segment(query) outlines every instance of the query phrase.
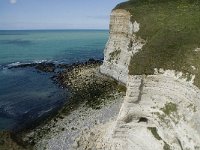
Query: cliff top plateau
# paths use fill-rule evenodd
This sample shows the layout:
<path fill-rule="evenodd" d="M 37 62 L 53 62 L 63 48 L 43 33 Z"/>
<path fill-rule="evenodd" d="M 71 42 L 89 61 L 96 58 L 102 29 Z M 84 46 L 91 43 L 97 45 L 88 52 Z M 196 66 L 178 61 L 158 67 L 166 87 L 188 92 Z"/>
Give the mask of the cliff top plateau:
<path fill-rule="evenodd" d="M 140 75 L 144 74 L 149 75 L 154 74 L 155 68 L 159 69 L 161 68 L 165 70 L 174 70 L 178 72 L 182 72 L 189 81 L 191 79 L 191 75 L 195 75 L 194 84 L 200 88 L 200 70 L 199 72 L 200 64 L 200 25 L 200 1 L 198 0 L 130 0 L 130 1 L 122 3 L 116 6 L 114 10 L 119 9 L 124 9 L 131 13 L 131 22 L 138 22 L 140 26 L 140 30 L 135 35 L 143 39 L 147 42 L 139 52 L 132 56 L 129 66 L 129 75 Z"/>

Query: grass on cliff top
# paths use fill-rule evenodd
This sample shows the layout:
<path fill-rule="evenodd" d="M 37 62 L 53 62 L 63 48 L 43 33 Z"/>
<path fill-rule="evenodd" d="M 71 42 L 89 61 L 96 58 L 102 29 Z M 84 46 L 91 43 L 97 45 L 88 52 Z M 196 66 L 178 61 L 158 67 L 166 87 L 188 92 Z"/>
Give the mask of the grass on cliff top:
<path fill-rule="evenodd" d="M 154 73 L 154 68 L 160 68 L 174 70 L 196 75 L 195 81 L 195 85 L 200 86 L 200 51 L 193 51 L 197 48 L 200 48 L 200 0 L 132 0 L 120 4 L 114 9 L 125 9 L 132 13 L 132 21 L 137 21 L 140 25 L 140 31 L 136 34 L 147 41 L 147 43 L 142 50 L 133 56 L 129 68 L 129 74 L 134 75 L 139 75 L 144 74 L 148 75 Z"/>

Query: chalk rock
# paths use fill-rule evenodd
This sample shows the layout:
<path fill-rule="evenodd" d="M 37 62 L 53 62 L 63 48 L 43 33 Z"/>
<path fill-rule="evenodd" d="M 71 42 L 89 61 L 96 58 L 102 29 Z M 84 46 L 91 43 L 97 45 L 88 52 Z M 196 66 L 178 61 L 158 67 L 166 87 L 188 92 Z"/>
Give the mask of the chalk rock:
<path fill-rule="evenodd" d="M 136 20 L 133 24 L 131 21 L 131 15 L 128 11 L 119 9 L 115 10 L 113 10 L 110 20 L 110 36 L 105 48 L 104 53 L 104 60 L 103 64 L 100 68 L 100 72 L 108 75 L 120 81 L 121 82 L 126 83 L 128 78 L 128 68 L 130 61 L 131 57 L 141 49 L 145 43 L 145 41 L 139 37 L 137 37 L 135 33 L 139 31 L 139 23 L 136 22 Z"/>

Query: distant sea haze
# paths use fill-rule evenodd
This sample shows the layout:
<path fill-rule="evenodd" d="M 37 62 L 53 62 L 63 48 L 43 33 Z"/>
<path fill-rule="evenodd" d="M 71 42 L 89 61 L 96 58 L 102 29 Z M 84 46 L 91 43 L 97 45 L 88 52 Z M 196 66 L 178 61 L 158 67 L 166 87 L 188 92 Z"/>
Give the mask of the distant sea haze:
<path fill-rule="evenodd" d="M 103 52 L 108 36 L 108 30 L 21 30 L 10 30 L 5 31 L 0 31 L 0 129 L 11 129 L 18 125 L 19 123 L 37 120 L 37 118 L 53 110 L 58 106 L 60 106 L 66 101 L 68 93 L 64 90 L 60 88 L 50 80 L 52 73 L 38 73 L 34 68 L 26 68 L 8 69 L 8 67 L 18 65 L 24 63 L 42 62 L 44 61 L 58 63 L 66 63 L 70 64 L 75 62 L 88 60 L 90 58 L 99 59 L 103 58 Z"/>

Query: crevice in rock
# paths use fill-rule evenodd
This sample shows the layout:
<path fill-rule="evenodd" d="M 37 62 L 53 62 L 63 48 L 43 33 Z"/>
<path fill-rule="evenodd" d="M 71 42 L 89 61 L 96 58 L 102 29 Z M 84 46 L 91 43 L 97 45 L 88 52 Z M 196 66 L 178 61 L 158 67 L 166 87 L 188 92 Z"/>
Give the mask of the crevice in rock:
<path fill-rule="evenodd" d="M 144 85 L 144 79 L 142 77 L 141 82 L 141 83 L 139 87 L 139 93 L 137 101 L 133 102 L 135 103 L 136 103 L 136 104 L 140 102 L 142 98 L 143 89 Z"/>
<path fill-rule="evenodd" d="M 180 140 L 177 138 L 177 140 L 180 146 L 181 150 L 183 150 L 183 147 Z"/>
<path fill-rule="evenodd" d="M 143 122 L 144 122 L 148 123 L 148 119 L 145 117 L 140 117 L 138 121 L 138 123 Z"/>

